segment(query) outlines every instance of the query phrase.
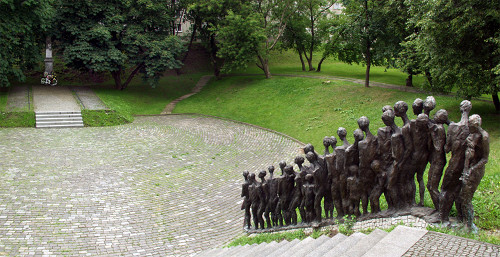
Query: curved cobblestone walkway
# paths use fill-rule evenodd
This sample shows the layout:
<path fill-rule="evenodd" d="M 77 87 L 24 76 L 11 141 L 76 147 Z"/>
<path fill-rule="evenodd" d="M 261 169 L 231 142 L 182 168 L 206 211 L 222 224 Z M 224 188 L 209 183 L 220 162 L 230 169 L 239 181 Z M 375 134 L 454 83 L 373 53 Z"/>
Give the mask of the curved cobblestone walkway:
<path fill-rule="evenodd" d="M 203 250 L 220 246 L 242 233 L 242 219 L 240 191 L 243 170 L 256 171 L 283 160 L 292 161 L 301 146 L 298 142 L 277 134 L 251 126 L 228 121 L 200 116 L 180 115 L 138 117 L 134 123 L 117 127 L 97 128 L 36 130 L 28 128 L 0 129 L 0 234 L 0 255 L 22 256 L 63 255 L 71 256 L 78 255 L 133 255 L 146 256 L 189 255 Z"/>

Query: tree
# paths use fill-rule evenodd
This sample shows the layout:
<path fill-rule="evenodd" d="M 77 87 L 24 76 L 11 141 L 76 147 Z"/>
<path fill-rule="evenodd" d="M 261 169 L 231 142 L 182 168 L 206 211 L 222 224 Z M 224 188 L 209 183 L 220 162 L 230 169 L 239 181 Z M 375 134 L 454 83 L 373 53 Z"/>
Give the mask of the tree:
<path fill-rule="evenodd" d="M 228 14 L 230 10 L 237 13 L 240 11 L 242 4 L 242 0 L 194 0 L 194 2 L 189 5 L 187 15 L 192 24 L 192 30 L 197 33 L 196 37 L 198 37 L 210 54 L 211 61 L 214 68 L 214 74 L 216 77 L 220 77 L 222 67 L 225 60 L 217 56 L 219 49 L 219 43 L 216 37 L 218 33 L 217 27 L 221 25 Z"/>
<path fill-rule="evenodd" d="M 352 0 L 343 2 L 346 8 L 344 12 L 348 19 L 337 31 L 340 39 L 337 50 L 338 59 L 347 63 L 362 63 L 366 65 L 365 86 L 369 88 L 369 77 L 371 65 L 383 65 L 387 60 L 387 53 L 384 48 L 385 43 L 383 39 L 387 32 L 386 27 L 386 18 L 383 14 L 384 0 Z"/>
<path fill-rule="evenodd" d="M 498 92 L 500 88 L 500 49 L 500 2 L 496 1 L 466 0 L 445 0 L 441 1 L 426 1 L 423 6 L 412 6 L 412 8 L 419 8 L 421 15 L 414 17 L 419 31 L 411 36 L 412 44 L 421 57 L 420 65 L 432 75 L 432 82 L 428 85 L 432 90 L 448 92 L 455 88 L 459 96 L 468 98 L 485 94 L 491 94 L 497 111 L 500 111 L 500 103 L 498 97 Z"/>
<path fill-rule="evenodd" d="M 182 64 L 179 60 L 184 48 L 179 38 L 175 36 L 177 19 L 176 15 L 177 7 L 174 1 L 168 2 L 157 0 L 107 1 L 62 0 L 58 1 L 56 19 L 57 29 L 55 34 L 57 41 L 62 49 L 64 58 L 68 66 L 76 69 L 103 72 L 110 72 L 115 82 L 115 87 L 121 90 L 125 89 L 134 76 L 140 72 L 151 85 L 155 85 L 159 77 L 168 69 L 180 68 Z M 123 84 L 121 79 L 128 66 L 134 66 Z"/>
<path fill-rule="evenodd" d="M 249 61 L 257 59 L 256 64 L 264 73 L 266 78 L 270 78 L 271 74 L 269 68 L 269 52 L 275 49 L 285 29 L 288 17 L 293 14 L 297 7 L 297 1 L 289 0 L 255 0 L 247 2 L 238 13 L 231 11 L 226 17 L 223 23 L 217 29 L 217 38 L 220 43 L 220 47 L 218 56 L 225 59 L 224 68 L 227 71 L 241 67 L 245 67 Z"/>
<path fill-rule="evenodd" d="M 319 49 L 323 43 L 327 40 L 328 36 L 327 30 L 321 28 L 321 24 L 328 21 L 328 16 L 331 15 L 330 9 L 336 1 L 330 0 L 305 0 L 297 2 L 299 5 L 295 13 L 289 17 L 289 20 L 283 37 L 289 48 L 294 48 L 299 54 L 300 59 L 302 63 L 303 70 L 306 70 L 302 56 L 304 56 L 308 64 L 308 70 L 311 71 L 315 70 L 312 64 L 313 56 L 313 52 Z"/>
<path fill-rule="evenodd" d="M 41 55 L 42 49 L 45 45 L 45 34 L 47 31 L 49 23 L 53 15 L 52 0 L 28 0 L 24 1 L 6 0 L 0 1 L 0 87 L 5 87 L 10 86 L 10 82 L 13 78 L 19 81 L 24 81 L 25 77 L 24 74 L 26 70 L 33 67 L 33 65 L 42 60 Z"/>

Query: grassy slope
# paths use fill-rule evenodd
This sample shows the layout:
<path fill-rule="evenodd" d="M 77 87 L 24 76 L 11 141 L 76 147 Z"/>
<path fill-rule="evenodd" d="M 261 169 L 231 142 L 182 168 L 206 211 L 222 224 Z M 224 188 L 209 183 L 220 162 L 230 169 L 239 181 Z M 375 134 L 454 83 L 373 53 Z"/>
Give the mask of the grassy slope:
<path fill-rule="evenodd" d="M 291 51 L 286 51 L 284 52 L 273 52 L 270 57 L 271 73 L 274 74 L 291 74 L 300 75 L 323 76 L 335 76 L 353 78 L 364 80 L 366 67 L 361 65 L 354 64 L 352 65 L 341 62 L 333 58 L 327 58 L 322 65 L 321 72 L 317 72 L 313 71 L 309 72 L 305 72 L 301 70 L 299 55 Z M 372 66 L 370 72 L 370 81 L 399 85 L 405 85 L 405 81 L 408 76 L 396 69 L 387 69 L 384 67 L 376 66 Z M 248 68 L 235 71 L 234 73 L 241 73 L 264 74 L 261 70 L 254 65 L 250 64 Z M 414 86 L 419 87 L 423 86 L 425 78 L 421 76 L 414 76 L 413 78 Z M 317 52 L 313 58 L 313 66 L 316 67 L 321 56 Z"/>
<path fill-rule="evenodd" d="M 192 74 L 185 74 L 178 76 L 172 75 L 161 78 L 158 85 L 154 88 L 141 81 L 141 79 L 137 78 L 133 80 L 128 88 L 122 91 L 116 90 L 112 88 L 111 81 L 93 88 L 95 92 L 103 101 L 109 107 L 125 116 L 128 120 L 132 120 L 134 115 L 160 114 L 168 103 L 177 98 L 190 92 L 197 82 L 205 73 L 196 73 Z"/>
<path fill-rule="evenodd" d="M 379 88 L 365 88 L 361 85 L 347 82 L 334 81 L 330 84 L 323 84 L 321 79 L 278 77 L 266 80 L 260 77 L 252 76 L 248 77 L 231 77 L 211 83 L 200 93 L 179 103 L 173 112 L 180 113 L 195 112 L 229 118 L 250 123 L 269 128 L 289 135 L 307 143 L 312 143 L 319 148 L 322 144 L 322 140 L 324 136 L 334 135 L 338 127 L 343 126 L 349 131 L 349 140 L 353 142 L 352 131 L 357 128 L 357 119 L 365 114 L 371 121 L 371 129 L 375 133 L 376 129 L 383 126 L 381 119 L 381 107 L 388 104 L 392 105 L 399 100 L 403 100 L 411 104 L 415 98 L 419 97 L 425 100 L 426 95 Z M 492 114 L 494 110 L 492 104 L 478 101 L 473 101 L 472 113 L 479 113 L 483 118 L 483 127 L 490 133 L 491 141 L 491 151 L 486 174 L 475 197 L 476 214 L 479 226 L 486 229 L 498 229 L 500 225 L 500 208 L 499 204 L 500 194 L 500 165 L 499 161 L 500 147 L 500 116 Z M 459 99 L 442 96 L 436 96 L 438 109 L 445 109 L 449 111 L 451 120 L 459 120 Z M 432 206 L 428 193 L 426 197 L 426 206 Z M 402 125 L 399 119 L 397 124 Z"/>

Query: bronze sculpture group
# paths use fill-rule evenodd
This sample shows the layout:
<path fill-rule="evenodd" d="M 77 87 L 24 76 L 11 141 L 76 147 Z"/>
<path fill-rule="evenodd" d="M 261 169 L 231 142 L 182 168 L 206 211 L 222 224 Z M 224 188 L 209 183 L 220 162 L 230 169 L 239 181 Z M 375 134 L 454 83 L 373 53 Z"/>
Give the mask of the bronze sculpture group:
<path fill-rule="evenodd" d="M 357 120 L 359 128 L 354 131 L 354 141 L 351 145 L 346 139 L 347 133 L 346 128 L 338 127 L 337 134 L 340 142 L 334 137 L 325 137 L 323 141 L 324 151 L 322 155 L 316 152 L 310 143 L 304 147 L 305 159 L 301 156 L 296 157 L 294 161 L 298 170 L 282 161 L 278 164 L 282 175 L 274 176 L 274 166 L 268 167 L 269 176 L 266 180 L 267 171 L 263 170 L 258 173 L 259 182 L 255 174 L 245 171 L 243 174 L 245 181 L 242 186 L 243 208 L 245 212 L 245 227 L 250 229 L 252 217 L 255 229 L 260 229 L 288 225 L 297 225 L 297 208 L 303 223 L 321 223 L 323 210 L 327 219 L 332 219 L 335 208 L 340 219 L 346 215 L 364 216 L 375 215 L 381 211 L 379 198 L 384 195 L 388 205 L 387 213 L 391 214 L 416 206 L 423 206 L 425 186 L 423 178 L 428 162 L 429 166 L 427 187 L 439 219 L 442 223 L 449 224 L 449 213 L 454 203 L 457 209 L 457 219 L 469 229 L 474 228 L 472 198 L 484 174 L 489 152 L 489 134 L 481 128 L 481 118 L 475 114 L 469 117 L 469 113 L 472 107 L 470 101 L 464 100 L 459 107 L 462 114 L 460 122 L 449 122 L 447 110 L 438 110 L 431 120 L 429 116 L 436 104 L 434 97 L 428 96 L 425 101 L 416 98 L 412 106 L 416 119 L 410 120 L 407 115 L 408 105 L 400 100 L 393 106 L 383 106 L 382 122 L 387 126 L 378 129 L 376 136 L 370 132 L 368 118 L 363 116 Z M 451 157 L 443 177 L 443 170 L 447 162 L 445 154 L 450 152 Z M 395 122 L 395 117 L 401 118 L 404 126 L 398 127 Z M 415 176 L 418 184 L 419 204 L 415 202 L 417 187 L 415 181 Z M 438 185 L 442 179 L 441 192 Z M 306 158 L 309 164 L 303 165 Z M 448 125 L 447 133 L 444 125 Z"/>

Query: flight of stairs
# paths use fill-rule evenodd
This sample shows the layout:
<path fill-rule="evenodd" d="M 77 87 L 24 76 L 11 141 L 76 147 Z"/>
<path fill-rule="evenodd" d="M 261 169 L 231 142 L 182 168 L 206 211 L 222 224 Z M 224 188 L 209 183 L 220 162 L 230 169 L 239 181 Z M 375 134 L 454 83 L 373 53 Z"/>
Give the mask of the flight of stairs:
<path fill-rule="evenodd" d="M 427 233 L 427 230 L 420 229 L 402 226 L 398 226 L 390 233 L 377 229 L 372 232 L 368 235 L 358 232 L 348 236 L 339 233 L 331 238 L 324 235 L 315 239 L 309 237 L 301 241 L 297 239 L 289 242 L 285 240 L 281 242 L 275 242 L 241 246 L 226 248 L 218 248 L 202 252 L 197 255 L 202 257 L 229 256 L 237 256 L 241 257 L 248 256 L 254 257 L 261 256 L 290 257 L 288 256 L 301 257 L 338 256 L 352 257 L 401 256 L 421 238 Z"/>
<path fill-rule="evenodd" d="M 82 118 L 80 111 L 67 112 L 59 111 L 53 112 L 35 112 L 36 124 L 36 128 L 61 128 L 80 127 L 84 126 Z"/>

